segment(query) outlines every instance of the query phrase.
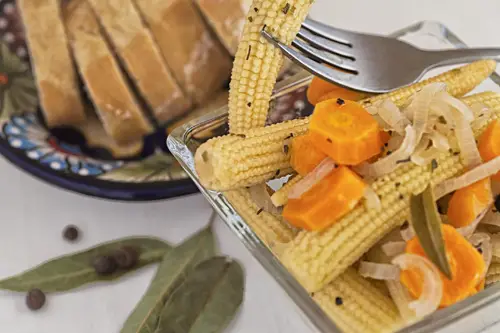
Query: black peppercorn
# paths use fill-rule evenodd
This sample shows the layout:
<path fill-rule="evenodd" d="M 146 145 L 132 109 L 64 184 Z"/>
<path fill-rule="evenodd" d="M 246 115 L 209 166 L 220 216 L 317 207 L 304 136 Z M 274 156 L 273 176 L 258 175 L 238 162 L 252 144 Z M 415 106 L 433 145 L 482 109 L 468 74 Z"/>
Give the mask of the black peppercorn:
<path fill-rule="evenodd" d="M 345 102 L 343 99 L 339 98 L 338 98 L 336 102 L 338 105 L 342 105 L 346 103 Z"/>
<path fill-rule="evenodd" d="M 92 264 L 94 268 L 96 273 L 99 275 L 108 275 L 112 274 L 116 271 L 117 267 L 117 264 L 115 260 L 112 256 L 102 255 L 104 256 L 99 256 L 95 257 L 93 262 Z"/>
<path fill-rule="evenodd" d="M 129 269 L 133 268 L 137 264 L 139 256 L 139 254 L 136 248 L 131 246 L 123 246 L 114 252 L 113 257 L 118 267 L 122 269 Z"/>
<path fill-rule="evenodd" d="M 401 225 L 400 229 L 403 230 L 407 229 L 409 227 L 409 223 L 410 222 L 406 221 Z"/>
<path fill-rule="evenodd" d="M 46 299 L 46 297 L 44 293 L 39 289 L 32 289 L 27 293 L 26 300 L 26 304 L 29 309 L 35 311 L 40 309 L 44 306 Z"/>
<path fill-rule="evenodd" d="M 336 297 L 335 299 L 335 303 L 338 307 L 339 306 L 343 305 L 343 301 L 341 297 Z"/>
<path fill-rule="evenodd" d="M 77 240 L 79 236 L 79 230 L 76 226 L 72 225 L 69 225 L 65 227 L 63 231 L 63 235 L 64 239 L 65 239 L 72 242 Z"/>

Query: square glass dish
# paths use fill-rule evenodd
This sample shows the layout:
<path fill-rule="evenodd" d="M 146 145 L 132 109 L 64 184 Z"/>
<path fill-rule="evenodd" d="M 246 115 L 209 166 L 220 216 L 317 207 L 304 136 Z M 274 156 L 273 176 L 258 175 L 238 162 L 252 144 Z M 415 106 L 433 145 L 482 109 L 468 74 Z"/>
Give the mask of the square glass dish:
<path fill-rule="evenodd" d="M 225 134 L 227 130 L 227 107 L 223 107 L 183 125 L 172 132 L 167 141 L 169 149 L 179 161 L 207 199 L 225 222 L 259 261 L 274 277 L 320 332 L 341 332 L 316 304 L 309 295 L 265 245 L 259 239 L 245 222 L 235 211 L 221 193 L 204 189 L 200 184 L 194 168 L 194 153 L 200 144 L 213 137 Z M 469 325 L 473 314 L 488 307 L 500 298 L 500 284 L 488 288 L 472 297 L 445 309 L 440 310 L 418 322 L 401 330 L 400 332 L 434 332 L 438 330 L 449 332 L 460 332 L 457 322 L 468 317 Z M 272 99 L 268 121 L 270 123 L 307 115 L 312 111 L 312 106 L 307 103 L 305 92 L 311 78 L 310 74 L 303 71 L 277 85 Z M 390 35 L 406 41 L 420 48 L 429 49 L 461 48 L 466 46 L 460 39 L 440 23 L 425 21 L 400 30 Z M 480 85 L 474 92 L 487 90 L 500 91 L 500 78 L 495 72 L 491 78 Z M 496 316 L 488 316 L 464 331 L 476 331 L 497 321 Z M 451 67 L 442 67 L 428 73 L 424 78 L 435 75 Z"/>

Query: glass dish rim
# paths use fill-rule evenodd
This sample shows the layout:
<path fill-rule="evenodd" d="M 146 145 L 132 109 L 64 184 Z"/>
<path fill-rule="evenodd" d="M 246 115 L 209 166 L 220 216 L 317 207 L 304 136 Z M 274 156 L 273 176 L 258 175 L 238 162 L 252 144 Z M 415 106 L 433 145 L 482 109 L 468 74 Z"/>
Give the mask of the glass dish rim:
<path fill-rule="evenodd" d="M 199 130 L 208 124 L 224 121 L 227 117 L 227 105 L 182 125 L 174 130 L 167 139 L 168 148 L 193 180 L 203 194 L 228 226 L 238 237 L 252 254 L 274 278 L 296 304 L 306 315 L 311 323 L 321 332 L 342 333 L 334 323 L 320 308 L 309 295 L 274 255 L 258 238 L 239 215 L 233 211 L 221 193 L 205 189 L 199 182 L 194 169 L 192 154 L 186 144 L 194 130 Z M 500 299 L 500 284 L 497 284 L 459 303 L 445 309 L 440 310 L 417 322 L 398 331 L 398 333 L 422 333 L 433 332 L 446 327 L 456 321 L 471 315 Z M 440 22 L 432 21 L 421 21 L 391 33 L 389 36 L 397 38 L 413 32 L 438 32 L 438 36 L 443 38 L 458 48 L 468 47 L 461 39 Z M 308 72 L 301 72 L 277 84 L 272 97 L 274 99 L 287 93 L 292 89 L 296 89 L 308 84 L 312 77 Z M 495 71 L 490 78 L 500 87 L 500 77 Z M 220 204 L 219 200 L 223 201 L 226 207 Z"/>

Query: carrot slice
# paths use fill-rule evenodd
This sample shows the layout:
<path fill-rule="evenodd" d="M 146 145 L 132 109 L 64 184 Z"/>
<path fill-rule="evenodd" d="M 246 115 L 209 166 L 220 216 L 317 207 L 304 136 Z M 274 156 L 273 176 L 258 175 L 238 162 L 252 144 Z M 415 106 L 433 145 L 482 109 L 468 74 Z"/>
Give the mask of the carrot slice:
<path fill-rule="evenodd" d="M 486 178 L 460 189 L 453 194 L 448 204 L 447 216 L 450 224 L 457 228 L 464 227 L 472 223 L 478 216 L 482 212 L 491 204 L 493 198 L 490 178 Z"/>
<path fill-rule="evenodd" d="M 365 191 L 366 185 L 358 175 L 347 167 L 341 166 L 331 172 L 319 182 L 313 186 L 298 199 L 289 199 L 283 210 L 283 217 L 289 222 L 295 226 L 309 230 L 321 230 L 333 224 L 340 218 L 353 209 L 363 196 Z"/>
<path fill-rule="evenodd" d="M 293 169 L 301 175 L 303 176 L 312 171 L 321 161 L 327 157 L 322 151 L 315 147 L 312 137 L 308 134 L 296 137 L 292 140 L 291 147 L 291 157 L 290 162 Z"/>
<path fill-rule="evenodd" d="M 500 120 L 495 120 L 490 124 L 480 137 L 478 143 L 478 148 L 481 156 L 483 160 L 487 162 L 500 155 Z M 491 177 L 496 181 L 500 181 L 500 172 Z"/>
<path fill-rule="evenodd" d="M 328 100 L 317 104 L 312 115 L 309 126 L 309 132 L 316 146 L 327 155 L 339 164 L 348 165 L 357 165 L 380 153 L 382 144 L 379 126 L 376 120 L 358 103 L 351 101 L 345 101 L 340 100 Z"/>
<path fill-rule="evenodd" d="M 314 77 L 307 91 L 307 99 L 313 106 L 320 102 L 330 99 L 334 99 L 341 98 L 345 100 L 352 100 L 356 101 L 366 97 L 366 94 L 344 88 L 326 81 L 318 77 Z"/>
<path fill-rule="evenodd" d="M 452 226 L 443 224 L 442 227 L 446 253 L 450 266 L 453 278 L 450 281 L 444 274 L 440 273 L 443 286 L 443 295 L 440 303 L 440 307 L 446 307 L 464 299 L 477 291 L 476 287 L 481 285 L 481 281 L 486 269 L 485 263 L 480 253 Z M 414 298 L 418 298 L 422 292 L 423 284 L 423 280 L 420 271 L 413 269 L 401 271 L 400 278 L 401 282 L 407 287 L 410 293 Z M 406 245 L 406 253 L 414 254 L 426 257 L 423 249 L 419 242 L 417 237 L 413 237 Z"/>

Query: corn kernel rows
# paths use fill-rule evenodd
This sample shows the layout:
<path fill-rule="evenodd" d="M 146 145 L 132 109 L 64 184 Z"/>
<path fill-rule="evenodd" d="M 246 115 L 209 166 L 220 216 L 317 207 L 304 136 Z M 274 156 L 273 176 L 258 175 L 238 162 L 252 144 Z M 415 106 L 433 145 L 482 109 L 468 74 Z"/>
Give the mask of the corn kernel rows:
<path fill-rule="evenodd" d="M 370 282 L 363 278 L 356 272 L 354 268 L 348 268 L 345 272 L 320 291 L 314 294 L 313 298 L 318 304 L 343 332 L 348 333 L 372 333 L 392 332 L 402 325 L 402 321 L 392 300 L 388 297 L 372 286 Z"/>
<path fill-rule="evenodd" d="M 246 188 L 224 192 L 224 195 L 229 202 L 245 222 L 268 247 L 274 243 L 286 243 L 292 240 L 296 233 L 294 229 L 280 217 L 264 211 L 255 204 L 249 192 Z"/>
<path fill-rule="evenodd" d="M 261 31 L 265 29 L 285 44 L 290 44 L 295 37 L 311 6 L 313 1 L 307 0 L 292 0 L 282 1 L 254 0 L 250 8 L 237 51 L 235 57 L 230 85 L 229 108 L 229 125 L 231 133 L 241 133 L 249 129 L 264 126 L 267 117 L 271 95 L 283 62 L 283 56 L 280 50 L 265 40 L 261 35 Z"/>
<path fill-rule="evenodd" d="M 490 266 L 486 275 L 486 279 L 485 283 L 487 286 L 500 281 L 500 263 L 492 262 L 492 264 Z"/>

